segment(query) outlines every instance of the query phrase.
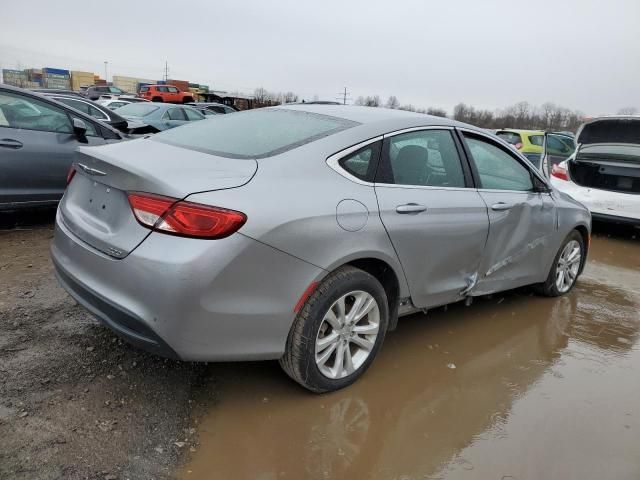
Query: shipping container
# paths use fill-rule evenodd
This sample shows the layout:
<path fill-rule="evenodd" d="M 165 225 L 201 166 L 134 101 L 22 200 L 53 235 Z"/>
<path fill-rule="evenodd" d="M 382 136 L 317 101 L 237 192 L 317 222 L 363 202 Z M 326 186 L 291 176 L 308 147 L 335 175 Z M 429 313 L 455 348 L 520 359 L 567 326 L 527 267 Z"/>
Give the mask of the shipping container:
<path fill-rule="evenodd" d="M 94 84 L 94 72 L 72 71 L 71 74 L 71 86 L 72 90 L 76 91 L 80 91 L 80 86 L 90 86 Z"/>
<path fill-rule="evenodd" d="M 64 75 L 68 76 L 70 75 L 70 71 L 69 70 L 47 67 L 43 69 L 43 73 L 49 74 Z"/>
<path fill-rule="evenodd" d="M 167 80 L 167 85 L 172 85 L 176 87 L 181 91 L 189 91 L 189 83 L 188 81 L 169 79 L 171 80 Z"/>

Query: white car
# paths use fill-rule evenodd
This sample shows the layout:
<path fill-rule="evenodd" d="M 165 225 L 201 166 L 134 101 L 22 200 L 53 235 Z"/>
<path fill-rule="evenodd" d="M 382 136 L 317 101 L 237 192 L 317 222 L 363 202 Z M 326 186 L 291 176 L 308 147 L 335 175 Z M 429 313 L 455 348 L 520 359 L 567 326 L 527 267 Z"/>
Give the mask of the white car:
<path fill-rule="evenodd" d="M 547 134 L 543 159 L 543 171 L 548 172 L 553 186 L 585 205 L 591 212 L 594 219 L 605 220 L 640 225 L 640 116 L 619 116 L 596 118 L 582 125 L 578 131 L 576 138 L 577 148 L 567 159 L 556 163 L 553 152 L 547 153 L 546 144 L 550 143 L 550 136 L 556 134 Z"/>
<path fill-rule="evenodd" d="M 120 99 L 101 99 L 96 103 L 99 103 L 104 106 L 110 109 L 110 110 L 114 110 L 125 105 L 132 103 L 132 102 L 126 100 Z"/>

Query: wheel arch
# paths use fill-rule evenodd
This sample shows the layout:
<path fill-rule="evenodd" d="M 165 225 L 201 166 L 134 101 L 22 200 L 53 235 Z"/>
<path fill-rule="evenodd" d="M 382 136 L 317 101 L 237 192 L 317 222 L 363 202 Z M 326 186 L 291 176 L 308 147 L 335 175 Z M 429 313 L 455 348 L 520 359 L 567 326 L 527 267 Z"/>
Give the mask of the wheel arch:
<path fill-rule="evenodd" d="M 580 234 L 583 240 L 584 252 L 583 258 L 580 266 L 579 273 L 583 273 L 582 272 L 586 263 L 586 258 L 587 260 L 588 253 L 590 246 L 590 231 L 587 226 L 582 224 L 579 224 L 575 226 L 574 230 L 577 230 Z"/>
<path fill-rule="evenodd" d="M 394 330 L 397 324 L 399 303 L 400 299 L 409 295 L 409 291 L 404 274 L 399 264 L 394 267 L 394 261 L 381 255 L 367 255 L 343 259 L 337 262 L 327 269 L 329 273 L 347 265 L 363 270 L 376 278 L 381 284 L 386 292 L 389 306 L 389 330 Z"/>

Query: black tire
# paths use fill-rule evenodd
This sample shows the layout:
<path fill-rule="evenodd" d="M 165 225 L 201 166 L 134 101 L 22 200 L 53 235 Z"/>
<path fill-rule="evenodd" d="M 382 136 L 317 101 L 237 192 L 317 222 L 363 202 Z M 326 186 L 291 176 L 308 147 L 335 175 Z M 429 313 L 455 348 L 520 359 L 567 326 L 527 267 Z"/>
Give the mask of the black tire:
<path fill-rule="evenodd" d="M 194 102 L 194 99 L 191 97 L 184 97 L 182 103 L 185 104 Z"/>
<path fill-rule="evenodd" d="M 320 393 L 338 390 L 354 383 L 367 369 L 374 359 L 382 345 L 388 326 L 389 312 L 387 296 L 383 287 L 377 279 L 365 271 L 350 266 L 346 266 L 338 269 L 327 276 L 307 300 L 295 319 L 286 342 L 285 354 L 280 360 L 280 365 L 291 378 L 310 391 Z M 380 315 L 378 333 L 373 347 L 361 366 L 349 375 L 338 379 L 332 379 L 324 375 L 317 366 L 315 359 L 315 351 L 316 339 L 326 313 L 339 298 L 356 290 L 363 291 L 371 295 L 377 303 Z"/>
<path fill-rule="evenodd" d="M 546 281 L 540 284 L 536 285 L 536 290 L 538 294 L 549 297 L 555 297 L 567 294 L 573 289 L 582 270 L 585 259 L 585 254 L 584 241 L 582 235 L 577 230 L 573 230 L 565 239 L 554 258 L 551 268 Z M 581 262 L 578 274 L 574 280 L 573 283 L 567 291 L 560 292 L 556 284 L 556 278 L 559 260 L 563 250 L 567 244 L 573 240 L 577 241 L 580 246 Z"/>
<path fill-rule="evenodd" d="M 160 97 L 153 97 L 152 100 L 152 102 L 156 102 L 163 103 L 163 99 Z"/>

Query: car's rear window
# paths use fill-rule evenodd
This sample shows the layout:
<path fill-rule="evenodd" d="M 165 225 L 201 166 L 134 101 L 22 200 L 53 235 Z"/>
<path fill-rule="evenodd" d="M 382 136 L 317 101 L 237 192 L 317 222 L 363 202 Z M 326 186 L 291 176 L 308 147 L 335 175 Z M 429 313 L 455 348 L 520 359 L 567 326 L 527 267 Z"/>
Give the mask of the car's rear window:
<path fill-rule="evenodd" d="M 147 115 L 157 110 L 159 107 L 155 105 L 147 103 L 133 103 L 123 106 L 118 109 L 118 113 L 121 115 L 137 116 L 142 117 Z"/>
<path fill-rule="evenodd" d="M 173 145 L 229 158 L 262 158 L 272 156 L 354 126 L 359 123 L 340 118 L 307 112 L 283 109 L 258 109 L 227 115 L 217 115 L 208 117 L 205 121 L 195 122 L 189 126 L 168 130 L 155 135 L 150 139 Z"/>

